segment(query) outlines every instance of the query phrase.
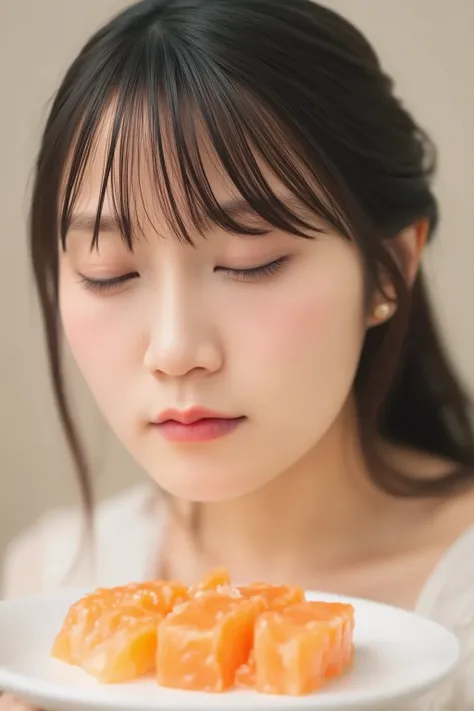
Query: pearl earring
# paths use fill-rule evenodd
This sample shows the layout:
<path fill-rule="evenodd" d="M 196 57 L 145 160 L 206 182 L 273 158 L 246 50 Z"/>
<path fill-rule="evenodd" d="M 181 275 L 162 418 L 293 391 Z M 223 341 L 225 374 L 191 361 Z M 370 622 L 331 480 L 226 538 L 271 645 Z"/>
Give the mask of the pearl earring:
<path fill-rule="evenodd" d="M 378 304 L 375 309 L 374 314 L 375 318 L 379 321 L 385 321 L 391 314 L 392 309 L 390 304 L 386 302 Z"/>

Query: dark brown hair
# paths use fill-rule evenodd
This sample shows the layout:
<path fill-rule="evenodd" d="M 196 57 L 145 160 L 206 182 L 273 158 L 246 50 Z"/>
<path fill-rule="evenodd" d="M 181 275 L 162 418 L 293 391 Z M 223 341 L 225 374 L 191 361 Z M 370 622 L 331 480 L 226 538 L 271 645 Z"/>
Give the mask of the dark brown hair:
<path fill-rule="evenodd" d="M 470 405 L 443 351 L 420 274 L 410 293 L 387 248 L 400 231 L 419 220 L 427 220 L 431 237 L 438 223 L 438 208 L 430 186 L 435 169 L 435 148 L 398 99 L 371 46 L 355 28 L 337 14 L 309 0 L 143 0 L 116 17 L 93 36 L 70 67 L 58 91 L 45 128 L 37 164 L 31 215 L 31 254 L 45 325 L 54 391 L 87 506 L 93 503 L 87 464 L 67 402 L 61 364 L 61 338 L 58 297 L 58 250 L 66 249 L 69 218 L 106 112 L 114 110 L 101 196 L 110 188 L 125 243 L 132 250 L 137 227 L 133 209 L 131 170 L 142 153 L 146 155 L 160 205 L 178 238 L 192 242 L 193 236 L 182 216 L 182 200 L 197 232 L 209 220 L 233 232 L 250 232 L 250 226 L 239 224 L 218 205 L 207 180 L 199 148 L 197 118 L 205 128 L 212 147 L 233 184 L 252 209 L 272 225 L 306 239 L 312 226 L 269 188 L 255 155 L 263 156 L 274 174 L 299 201 L 343 236 L 358 243 L 372 289 L 379 287 L 381 273 L 388 274 L 396 289 L 397 311 L 389 323 L 368 332 L 355 385 L 362 429 L 366 433 L 382 432 L 387 439 L 449 459 L 454 467 L 441 479 L 420 481 L 385 467 L 373 467 L 371 474 L 376 484 L 395 495 L 444 495 L 473 480 L 474 443 L 469 414 Z M 170 165 L 164 149 L 165 133 L 173 148 L 173 166 L 179 174 L 179 188 L 170 180 Z M 92 242 L 97 242 L 101 203 Z"/>

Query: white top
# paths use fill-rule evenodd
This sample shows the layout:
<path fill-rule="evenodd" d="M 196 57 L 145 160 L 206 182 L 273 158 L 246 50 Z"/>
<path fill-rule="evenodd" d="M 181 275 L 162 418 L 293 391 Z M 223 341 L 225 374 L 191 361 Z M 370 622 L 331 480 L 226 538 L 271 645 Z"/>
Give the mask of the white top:
<path fill-rule="evenodd" d="M 49 513 L 11 543 L 7 551 L 3 573 L 3 596 L 7 597 L 51 590 L 66 586 L 87 589 L 103 586 L 114 586 L 125 582 L 145 580 L 153 576 L 166 524 L 166 510 L 151 486 L 139 486 L 109 499 L 97 506 L 96 519 L 96 533 L 92 549 L 78 559 L 78 564 L 74 566 L 83 533 L 83 520 L 79 508 L 67 508 Z M 461 641 L 463 652 L 463 663 L 455 681 L 450 681 L 443 690 L 430 697 L 424 697 L 409 707 L 404 704 L 403 711 L 474 711 L 474 525 L 466 531 L 444 555 L 426 582 L 415 608 L 416 612 L 439 622 L 455 632 Z"/>

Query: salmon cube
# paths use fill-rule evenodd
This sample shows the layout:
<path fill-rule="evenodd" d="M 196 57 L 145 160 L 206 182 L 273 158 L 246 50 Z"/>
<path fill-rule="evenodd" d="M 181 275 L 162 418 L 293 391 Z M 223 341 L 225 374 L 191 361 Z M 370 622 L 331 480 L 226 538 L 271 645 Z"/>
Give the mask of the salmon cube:
<path fill-rule="evenodd" d="M 243 599 L 239 596 L 214 593 L 207 593 L 192 599 L 177 607 L 159 626 L 159 640 L 157 656 L 157 680 L 161 686 L 180 689 L 212 692 L 217 693 L 225 691 L 234 685 L 236 672 L 239 666 L 247 661 L 253 644 L 255 620 L 262 608 L 259 601 Z"/>
<path fill-rule="evenodd" d="M 181 583 L 153 581 L 109 588 L 100 588 L 83 597 L 71 606 L 52 647 L 52 656 L 61 661 L 81 667 L 105 683 L 126 681 L 153 670 L 155 662 L 158 624 L 175 606 L 188 598 L 188 588 Z M 134 659 L 133 665 L 126 656 L 131 654 Z"/>
<path fill-rule="evenodd" d="M 134 680 L 144 675 L 154 672 L 156 659 L 158 625 L 162 618 L 155 614 L 151 614 L 142 608 L 125 606 L 111 609 L 101 618 L 100 622 L 83 647 L 80 667 L 103 684 L 123 683 Z"/>
<path fill-rule="evenodd" d="M 249 656 L 248 660 L 237 669 L 235 677 L 235 684 L 237 688 L 246 689 L 254 689 L 256 684 L 255 658 L 253 648 Z"/>
<path fill-rule="evenodd" d="M 189 591 L 187 586 L 180 582 L 174 581 L 147 581 L 149 582 L 134 583 L 109 589 L 109 594 L 112 593 L 116 600 L 116 604 L 121 604 L 136 603 L 151 612 L 157 613 L 165 616 L 171 612 L 176 604 L 183 602 L 189 598 Z"/>
<path fill-rule="evenodd" d="M 287 608 L 280 612 L 267 612 L 260 616 L 256 623 L 254 648 L 256 687 L 260 693 L 298 696 L 308 694 L 318 690 L 329 679 L 341 675 L 349 665 L 352 659 L 353 611 L 351 607 L 338 604 L 304 602 Z"/>
<path fill-rule="evenodd" d="M 218 568 L 213 570 L 212 570 L 198 582 L 194 589 L 195 592 L 206 591 L 218 591 L 221 589 L 229 588 L 231 585 L 231 579 L 228 570 L 224 568 Z"/>
<path fill-rule="evenodd" d="M 327 662 L 326 677 L 332 678 L 340 675 L 352 663 L 353 655 L 353 636 L 355 625 L 354 609 L 351 605 L 340 603 L 334 603 L 310 601 L 303 604 L 293 606 L 287 610 L 288 616 L 294 619 L 312 619 L 328 624 L 331 641 L 331 647 Z"/>
<path fill-rule="evenodd" d="M 264 583 L 254 583 L 247 586 L 239 586 L 237 589 L 244 598 L 260 598 L 266 610 L 271 611 L 281 611 L 291 605 L 305 601 L 305 594 L 303 589 L 295 586 L 286 586 L 284 585 L 276 586 Z"/>

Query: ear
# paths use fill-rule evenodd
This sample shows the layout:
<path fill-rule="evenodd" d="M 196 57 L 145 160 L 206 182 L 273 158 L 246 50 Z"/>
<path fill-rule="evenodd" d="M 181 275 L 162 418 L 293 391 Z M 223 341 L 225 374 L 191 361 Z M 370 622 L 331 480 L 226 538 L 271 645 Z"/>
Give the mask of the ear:
<path fill-rule="evenodd" d="M 428 239 L 429 231 L 429 220 L 423 219 L 407 227 L 392 240 L 389 248 L 403 275 L 409 288 L 411 288 L 416 278 L 420 265 L 422 255 Z"/>
<path fill-rule="evenodd" d="M 429 236 L 429 223 L 428 219 L 422 219 L 407 227 L 391 240 L 388 248 L 406 281 L 408 287 L 411 288 L 416 278 L 420 266 L 421 258 Z M 384 280 L 383 291 L 376 294 L 368 320 L 369 327 L 378 325 L 388 320 L 394 313 L 396 309 L 396 302 L 395 293 L 392 285 Z"/>

